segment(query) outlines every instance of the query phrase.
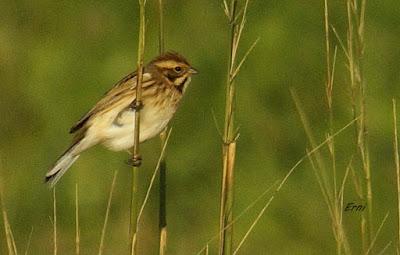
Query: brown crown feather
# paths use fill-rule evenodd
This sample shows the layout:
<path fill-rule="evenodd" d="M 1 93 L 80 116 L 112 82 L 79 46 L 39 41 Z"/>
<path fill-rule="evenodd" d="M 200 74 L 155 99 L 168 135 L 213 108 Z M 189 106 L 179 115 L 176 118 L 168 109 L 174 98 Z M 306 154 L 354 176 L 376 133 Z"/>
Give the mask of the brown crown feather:
<path fill-rule="evenodd" d="M 155 64 L 153 63 L 164 61 L 173 60 L 177 62 L 183 63 L 189 66 L 191 66 L 190 65 L 186 59 L 183 56 L 176 52 L 170 51 L 169 51 L 157 57 L 150 62 L 150 64 Z"/>

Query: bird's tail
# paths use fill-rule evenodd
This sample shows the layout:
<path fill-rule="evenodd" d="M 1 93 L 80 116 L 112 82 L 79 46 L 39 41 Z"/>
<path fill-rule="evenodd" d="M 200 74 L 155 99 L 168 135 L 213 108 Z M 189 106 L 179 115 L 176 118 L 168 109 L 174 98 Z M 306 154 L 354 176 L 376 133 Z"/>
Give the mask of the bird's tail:
<path fill-rule="evenodd" d="M 53 187 L 71 166 L 79 157 L 80 156 L 79 154 L 78 147 L 82 140 L 80 140 L 70 146 L 59 158 L 54 165 L 47 173 L 45 179 L 45 183 L 49 183 L 50 187 Z"/>

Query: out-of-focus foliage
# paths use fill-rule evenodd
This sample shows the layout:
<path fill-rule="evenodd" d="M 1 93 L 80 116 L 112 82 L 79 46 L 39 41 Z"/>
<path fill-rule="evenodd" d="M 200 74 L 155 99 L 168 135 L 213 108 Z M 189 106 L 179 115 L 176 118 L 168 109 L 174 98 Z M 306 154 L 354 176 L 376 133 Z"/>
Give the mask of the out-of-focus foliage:
<path fill-rule="evenodd" d="M 52 250 L 52 199 L 51 192 L 42 182 L 48 168 L 69 143 L 68 128 L 91 107 L 112 84 L 135 68 L 137 43 L 138 11 L 136 1 L 94 1 L 6 0 L 0 2 L 0 173 L 6 207 L 17 244 L 22 252 L 33 226 L 31 254 L 50 254 Z M 325 70 L 323 1 L 302 1 L 294 0 L 272 1 L 253 0 L 250 4 L 241 50 L 242 54 L 257 37 L 261 39 L 243 67 L 237 81 L 236 119 L 240 126 L 236 170 L 235 215 L 241 211 L 276 180 L 283 177 L 289 169 L 305 152 L 309 146 L 288 89 L 294 87 L 302 101 L 318 141 L 324 140 L 329 127 L 325 95 Z M 184 54 L 200 72 L 194 79 L 173 122 L 173 131 L 168 147 L 168 254 L 196 254 L 218 230 L 219 194 L 221 167 L 221 141 L 213 120 L 212 110 L 222 125 L 229 34 L 221 1 L 165 1 L 166 47 Z M 392 146 L 391 98 L 398 98 L 400 81 L 399 69 L 400 49 L 399 17 L 400 7 L 398 0 L 367 1 L 364 71 L 367 88 L 367 104 L 376 227 L 388 210 L 390 215 L 377 242 L 377 250 L 396 238 L 396 193 Z M 97 252 L 113 170 L 119 172 L 105 245 L 105 254 L 126 254 L 128 247 L 130 168 L 124 164 L 128 154 L 109 152 L 99 146 L 82 155 L 57 187 L 59 246 L 60 254 L 74 254 L 74 183 L 79 185 L 82 254 L 92 254 Z M 309 163 L 305 162 L 293 174 L 280 192 L 243 247 L 240 254 L 335 254 L 335 245 L 328 212 Z M 337 130 L 352 119 L 350 93 L 343 51 L 339 47 L 334 92 L 334 125 Z M 157 254 L 157 193 L 155 188 L 140 226 L 139 247 L 141 254 Z M 155 139 L 141 146 L 144 162 L 140 179 L 143 196 L 159 154 L 159 140 Z M 146 59 L 150 59 L 157 54 L 157 38 L 156 1 L 148 0 L 147 11 Z M 340 176 L 353 151 L 354 129 L 349 129 L 337 139 L 337 154 Z M 351 246 L 356 253 L 361 250 L 359 213 L 346 213 L 344 219 Z M 345 40 L 347 19 L 344 1 L 330 1 L 331 22 Z M 263 201 L 234 225 L 236 244 L 261 207 Z M 358 201 L 350 180 L 346 188 L 345 203 Z M 0 254 L 7 253 L 4 231 L 0 235 Z M 332 45 L 338 44 L 332 33 Z"/>

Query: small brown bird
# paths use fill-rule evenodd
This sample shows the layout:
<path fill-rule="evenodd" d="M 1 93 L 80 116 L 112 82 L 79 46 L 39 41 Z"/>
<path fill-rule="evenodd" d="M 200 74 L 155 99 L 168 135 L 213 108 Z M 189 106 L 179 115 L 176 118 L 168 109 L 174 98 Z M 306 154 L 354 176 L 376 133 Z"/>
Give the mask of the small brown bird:
<path fill-rule="evenodd" d="M 50 186 L 54 186 L 62 176 L 79 157 L 82 152 L 95 145 L 102 144 L 111 150 L 116 151 L 127 150 L 133 147 L 134 143 L 134 120 L 136 92 L 137 73 L 133 72 L 122 79 L 98 101 L 92 109 L 86 114 L 70 129 L 70 133 L 74 134 L 72 145 L 63 153 L 46 175 L 46 182 L 50 182 Z M 167 125 L 173 116 L 186 89 L 191 80 L 191 76 L 198 72 L 187 61 L 184 57 L 176 53 L 166 53 L 152 60 L 144 69 L 142 85 L 142 105 L 140 119 L 140 134 L 139 143 L 143 142 L 159 134 Z"/>

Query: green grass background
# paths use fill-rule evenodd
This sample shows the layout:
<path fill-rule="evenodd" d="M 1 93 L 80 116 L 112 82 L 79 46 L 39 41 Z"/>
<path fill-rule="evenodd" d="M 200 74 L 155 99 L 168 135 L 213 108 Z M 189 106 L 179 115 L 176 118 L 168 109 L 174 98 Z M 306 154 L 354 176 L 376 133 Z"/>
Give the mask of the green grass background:
<path fill-rule="evenodd" d="M 43 183 L 44 173 L 69 143 L 68 129 L 77 120 L 120 78 L 135 69 L 137 45 L 138 9 L 136 1 L 94 1 L 6 0 L 0 2 L 0 173 L 6 207 L 20 253 L 24 250 L 31 227 L 34 227 L 30 254 L 52 254 L 52 193 Z M 235 178 L 235 215 L 241 211 L 269 186 L 284 175 L 304 154 L 309 145 L 289 91 L 291 87 L 297 91 L 318 141 L 323 141 L 329 126 L 325 95 L 325 50 L 323 14 L 323 1 L 303 1 L 293 0 L 271 1 L 253 0 L 250 4 L 241 50 L 242 54 L 258 36 L 260 41 L 242 69 L 237 81 L 236 120 L 240 127 Z M 187 57 L 201 73 L 193 79 L 173 123 L 173 130 L 167 150 L 168 170 L 168 254 L 196 254 L 218 230 L 220 177 L 221 173 L 221 141 L 213 120 L 212 110 L 222 127 L 228 48 L 228 28 L 221 1 L 165 1 L 166 48 L 177 51 Z M 375 227 L 387 212 L 391 213 L 377 241 L 377 252 L 390 241 L 394 242 L 387 254 L 395 254 L 397 223 L 395 174 L 393 161 L 391 100 L 399 96 L 400 74 L 399 20 L 400 6 L 397 0 L 367 1 L 366 26 L 365 79 L 367 87 L 367 108 L 370 143 Z M 59 248 L 61 254 L 74 254 L 74 202 L 75 182 L 79 185 L 82 254 L 93 254 L 97 252 L 113 171 L 119 171 L 105 244 L 105 254 L 127 254 L 130 194 L 130 168 L 123 163 L 129 156 L 125 153 L 112 153 L 99 146 L 83 154 L 57 186 Z M 294 172 L 242 248 L 240 254 L 335 254 L 335 244 L 328 212 L 309 163 L 305 162 Z M 339 48 L 334 92 L 334 126 L 337 130 L 351 120 L 350 92 L 343 51 Z M 154 188 L 139 231 L 139 249 L 142 254 L 157 254 L 157 189 Z M 154 139 L 141 146 L 144 164 L 140 171 L 141 192 L 143 197 L 160 151 L 159 139 Z M 157 1 L 149 0 L 147 6 L 146 61 L 158 53 Z M 337 143 L 337 154 L 340 176 L 351 155 L 355 131 L 351 128 L 339 136 Z M 343 215 L 352 250 L 357 254 L 361 251 L 359 212 Z M 344 39 L 347 23 L 345 1 L 330 1 L 330 20 Z M 236 245 L 266 199 L 234 225 Z M 359 202 L 350 181 L 346 187 L 345 202 Z M 0 231 L 0 254 L 7 253 L 4 231 Z M 331 40 L 334 45 L 337 41 L 331 34 Z"/>

